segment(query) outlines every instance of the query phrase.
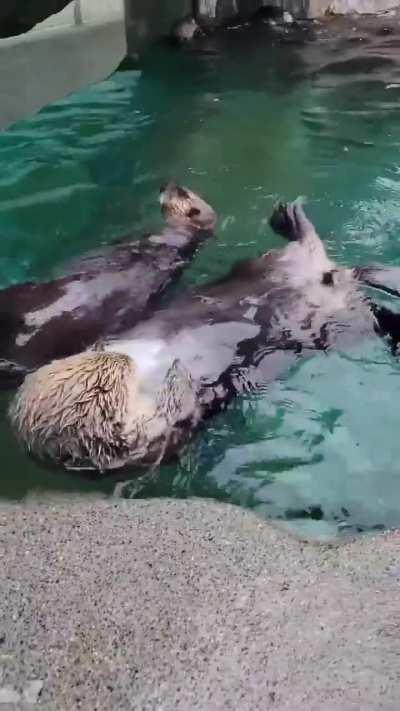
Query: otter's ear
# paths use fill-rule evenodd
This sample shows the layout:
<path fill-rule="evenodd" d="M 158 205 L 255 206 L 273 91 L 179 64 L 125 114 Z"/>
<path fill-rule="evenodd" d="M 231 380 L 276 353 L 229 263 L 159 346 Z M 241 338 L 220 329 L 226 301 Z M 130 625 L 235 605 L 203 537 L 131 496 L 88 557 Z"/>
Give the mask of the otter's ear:
<path fill-rule="evenodd" d="M 200 215 L 200 209 L 193 207 L 192 207 L 187 214 L 188 217 L 191 218 L 195 217 L 199 215 Z"/>

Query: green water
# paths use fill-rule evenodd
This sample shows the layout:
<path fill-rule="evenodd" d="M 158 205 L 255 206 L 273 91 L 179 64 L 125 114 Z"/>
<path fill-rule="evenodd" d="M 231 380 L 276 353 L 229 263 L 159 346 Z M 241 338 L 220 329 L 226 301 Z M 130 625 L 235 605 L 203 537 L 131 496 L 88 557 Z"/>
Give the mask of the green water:
<path fill-rule="evenodd" d="M 272 44 L 270 34 L 260 31 L 250 36 L 245 32 L 230 33 L 225 39 L 208 41 L 201 52 L 177 52 L 160 46 L 144 62 L 143 71 L 120 71 L 107 80 L 43 110 L 39 115 L 0 134 L 0 287 L 32 278 L 47 278 L 61 261 L 132 230 L 142 232 L 161 224 L 156 197 L 159 184 L 170 176 L 204 194 L 220 213 L 218 238 L 203 249 L 177 288 L 222 275 L 232 262 L 281 244 L 266 224 L 276 198 L 308 197 L 308 211 L 326 241 L 330 254 L 346 265 L 376 261 L 400 265 L 400 89 L 393 37 L 369 38 L 368 44 L 323 35 L 317 42 Z M 302 363 L 271 387 L 266 395 L 235 401 L 227 413 L 213 420 L 177 466 L 163 468 L 157 481 L 140 495 L 205 496 L 252 507 L 265 517 L 280 518 L 317 536 L 330 531 L 364 530 L 400 524 L 400 440 L 398 436 L 400 389 L 400 365 L 379 342 L 360 344 L 355 353 L 323 355 Z M 0 431 L 0 496 L 16 498 L 33 491 L 113 491 L 111 482 L 96 484 L 56 471 L 39 468 L 17 449 L 3 416 Z M 127 483 L 122 494 L 129 496 L 133 491 Z"/>

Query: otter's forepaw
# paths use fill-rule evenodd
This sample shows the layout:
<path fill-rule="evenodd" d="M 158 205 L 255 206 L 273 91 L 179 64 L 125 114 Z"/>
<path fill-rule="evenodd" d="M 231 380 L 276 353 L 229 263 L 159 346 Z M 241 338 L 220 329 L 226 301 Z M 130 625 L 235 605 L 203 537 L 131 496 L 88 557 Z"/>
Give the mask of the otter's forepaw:
<path fill-rule="evenodd" d="M 297 239 L 296 228 L 296 223 L 294 213 L 294 207 L 293 203 L 281 203 L 276 206 L 270 219 L 270 225 L 273 231 L 291 241 L 295 241 Z"/>

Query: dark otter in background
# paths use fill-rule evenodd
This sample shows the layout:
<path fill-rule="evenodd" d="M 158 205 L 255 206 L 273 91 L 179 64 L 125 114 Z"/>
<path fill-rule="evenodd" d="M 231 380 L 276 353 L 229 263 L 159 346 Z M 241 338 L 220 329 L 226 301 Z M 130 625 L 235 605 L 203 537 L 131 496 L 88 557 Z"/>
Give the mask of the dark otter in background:
<path fill-rule="evenodd" d="M 186 293 L 136 327 L 106 342 L 102 354 L 91 351 L 53 363 L 28 376 L 12 404 L 11 415 L 16 432 L 29 451 L 41 458 L 56 461 L 71 469 L 93 469 L 101 472 L 129 465 L 146 465 L 167 459 L 189 440 L 199 423 L 225 406 L 237 394 L 263 386 L 282 373 L 298 357 L 323 349 L 346 348 L 362 337 L 372 337 L 385 332 L 379 321 L 379 312 L 364 295 L 359 279 L 363 274 L 337 265 L 329 259 L 315 230 L 298 203 L 277 208 L 271 221 L 272 226 L 290 241 L 286 247 L 238 265 L 220 281 Z"/>
<path fill-rule="evenodd" d="M 203 33 L 201 28 L 193 15 L 188 15 L 175 23 L 172 28 L 171 33 L 171 38 L 173 42 L 179 45 L 191 42 L 196 37 L 200 37 Z"/>
<path fill-rule="evenodd" d="M 20 383 L 27 373 L 54 359 L 78 353 L 106 334 L 115 334 L 134 325 L 145 316 L 160 294 L 176 278 L 200 245 L 215 230 L 216 213 L 204 200 L 190 190 L 171 184 L 160 190 L 160 200 L 166 225 L 160 233 L 147 236 L 140 240 L 126 241 L 106 247 L 75 261 L 66 274 L 55 280 L 44 283 L 29 283 L 13 286 L 0 291 L 0 387 L 8 387 Z"/>

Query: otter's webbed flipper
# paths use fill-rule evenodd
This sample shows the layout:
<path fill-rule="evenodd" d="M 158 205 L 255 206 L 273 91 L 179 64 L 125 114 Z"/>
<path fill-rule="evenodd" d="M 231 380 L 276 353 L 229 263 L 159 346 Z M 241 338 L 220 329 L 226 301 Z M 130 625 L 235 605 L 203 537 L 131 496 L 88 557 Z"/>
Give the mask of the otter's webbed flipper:
<path fill-rule="evenodd" d="M 284 237 L 290 242 L 295 244 L 288 246 L 287 250 L 294 249 L 293 253 L 295 261 L 299 262 L 300 259 L 306 257 L 306 264 L 310 274 L 313 272 L 317 275 L 323 272 L 330 271 L 334 265 L 328 257 L 326 253 L 324 245 L 312 223 L 307 217 L 299 201 L 298 200 L 292 203 L 278 205 L 274 211 L 270 219 L 270 225 L 273 230 Z"/>
<path fill-rule="evenodd" d="M 400 296 L 400 267 L 389 267 L 378 265 L 368 265 L 354 268 L 354 275 L 359 281 L 368 286 L 394 296 Z"/>
<path fill-rule="evenodd" d="M 392 351 L 395 355 L 399 353 L 400 335 L 400 313 L 396 313 L 385 306 L 378 305 L 372 302 L 371 303 L 371 308 L 376 319 L 380 335 L 389 339 Z"/>
<path fill-rule="evenodd" d="M 290 241 L 302 241 L 311 238 L 320 240 L 313 225 L 306 215 L 300 203 L 297 200 L 296 202 L 284 204 L 280 203 L 275 209 L 270 219 L 270 225 L 273 231 Z"/>

